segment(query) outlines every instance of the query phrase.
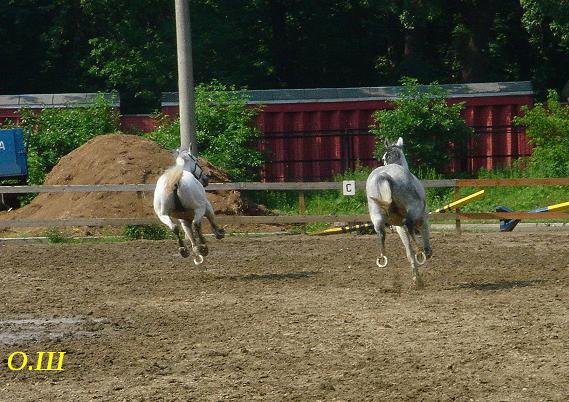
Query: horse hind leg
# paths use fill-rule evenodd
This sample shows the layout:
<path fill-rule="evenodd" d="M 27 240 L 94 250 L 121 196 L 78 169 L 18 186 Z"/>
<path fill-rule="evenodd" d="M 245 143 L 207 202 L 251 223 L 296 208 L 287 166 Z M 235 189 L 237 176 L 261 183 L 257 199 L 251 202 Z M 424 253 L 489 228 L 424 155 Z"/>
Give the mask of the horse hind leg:
<path fill-rule="evenodd" d="M 417 262 L 415 256 L 413 255 L 411 242 L 413 241 L 410 236 L 406 227 L 398 226 L 397 225 L 396 230 L 400 237 L 402 241 L 406 251 L 406 255 L 411 265 L 412 277 L 415 286 L 419 289 L 424 287 L 424 285 L 417 266 Z"/>
<path fill-rule="evenodd" d="M 200 240 L 200 236 L 196 231 L 194 227 L 193 222 L 188 220 L 180 220 L 183 229 L 187 237 L 190 241 L 194 254 L 197 255 L 206 256 L 208 253 L 207 246 L 204 253 L 203 244 Z"/>
<path fill-rule="evenodd" d="M 385 249 L 385 222 L 380 218 L 374 219 L 373 224 L 374 224 L 374 228 L 379 237 L 379 241 L 380 255 L 376 261 L 376 265 L 381 268 L 387 266 L 388 261 L 386 256 L 384 255 Z"/>
<path fill-rule="evenodd" d="M 225 236 L 225 230 L 217 225 L 215 221 L 215 216 L 213 208 L 209 202 L 209 200 L 206 206 L 205 215 L 205 216 L 208 220 L 214 232 L 216 239 L 220 240 L 224 238 Z"/>
<path fill-rule="evenodd" d="M 180 235 L 180 231 L 178 226 L 174 222 L 168 215 L 158 215 L 160 221 L 164 223 L 173 233 L 176 237 L 178 242 L 179 250 L 180 255 L 185 258 L 189 256 L 189 253 L 186 245 Z"/>
<path fill-rule="evenodd" d="M 184 258 L 188 258 L 189 254 L 187 247 L 184 241 L 180 235 L 180 231 L 178 226 L 176 224 L 174 231 L 174 233 L 177 238 L 179 249 L 179 251 L 180 255 Z"/>
<path fill-rule="evenodd" d="M 430 235 L 428 217 L 425 213 L 425 215 L 423 219 L 423 225 L 421 229 L 422 234 L 421 235 L 423 242 L 423 247 L 425 254 L 427 258 L 431 258 L 433 253 L 430 244 Z"/>
<path fill-rule="evenodd" d="M 196 235 L 196 238 L 198 241 L 197 249 L 194 249 L 194 253 L 195 252 L 202 255 L 207 255 L 209 251 L 207 246 L 206 241 L 202 233 L 201 226 L 201 221 L 206 211 L 206 208 L 199 208 L 194 211 L 194 218 L 191 224 L 193 230 Z"/>
<path fill-rule="evenodd" d="M 408 238 L 411 239 L 410 245 L 414 254 L 415 261 L 420 265 L 424 265 L 428 257 L 427 250 L 420 246 L 415 235 L 420 233 L 417 230 L 417 221 L 412 219 L 409 217 L 405 219 L 404 218 L 403 227 Z"/>

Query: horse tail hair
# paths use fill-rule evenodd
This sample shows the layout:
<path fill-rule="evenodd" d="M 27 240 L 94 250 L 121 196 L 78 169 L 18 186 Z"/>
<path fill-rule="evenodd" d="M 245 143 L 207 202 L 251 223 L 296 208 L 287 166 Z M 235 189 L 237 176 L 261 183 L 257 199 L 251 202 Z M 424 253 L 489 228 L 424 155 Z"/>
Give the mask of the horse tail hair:
<path fill-rule="evenodd" d="M 183 170 L 183 166 L 175 165 L 166 170 L 165 174 L 166 178 L 166 192 L 174 192 L 177 185 L 182 178 Z"/>
<path fill-rule="evenodd" d="M 377 183 L 378 187 L 379 197 L 371 197 L 385 213 L 388 215 L 392 204 L 391 179 L 388 175 L 379 175 L 377 179 Z"/>

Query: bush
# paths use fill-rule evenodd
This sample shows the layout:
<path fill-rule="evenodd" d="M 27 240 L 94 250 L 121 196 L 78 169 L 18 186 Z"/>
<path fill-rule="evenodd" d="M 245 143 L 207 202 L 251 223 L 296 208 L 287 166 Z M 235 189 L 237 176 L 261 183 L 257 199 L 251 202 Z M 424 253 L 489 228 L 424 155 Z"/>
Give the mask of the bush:
<path fill-rule="evenodd" d="M 515 124 L 525 126 L 527 135 L 531 143 L 535 147 L 528 161 L 528 174 L 535 177 L 561 177 L 569 175 L 569 108 L 560 104 L 558 96 L 554 90 L 549 90 L 546 105 L 538 103 L 531 109 L 525 106 L 521 110 L 524 115 L 513 118 Z"/>
<path fill-rule="evenodd" d="M 418 84 L 417 80 L 412 78 L 404 78 L 402 81 L 403 89 L 399 99 L 394 102 L 395 106 L 394 110 L 380 110 L 374 113 L 374 122 L 370 127 L 370 131 L 378 137 L 375 155 L 380 160 L 384 151 L 383 139 L 387 139 L 391 142 L 395 142 L 398 137 L 403 137 L 405 145 L 405 153 L 410 163 L 415 169 L 422 168 L 432 168 L 439 172 L 445 171 L 450 161 L 451 156 L 459 157 L 464 155 L 467 137 L 472 131 L 466 124 L 460 113 L 463 107 L 463 103 L 448 105 L 446 101 L 446 93 L 438 84 L 432 84 L 423 89 Z"/>
<path fill-rule="evenodd" d="M 50 227 L 44 231 L 44 236 L 47 238 L 49 243 L 66 243 L 71 241 L 71 238 L 63 232 L 59 230 L 60 229 L 54 227 Z"/>
<path fill-rule="evenodd" d="M 59 162 L 60 158 L 83 144 L 90 139 L 98 135 L 117 131 L 119 127 L 119 115 L 117 111 L 112 109 L 110 103 L 100 95 L 92 104 L 86 107 L 60 108 L 45 108 L 38 115 L 27 109 L 21 109 L 22 127 L 31 128 L 32 132 L 30 139 L 28 159 L 29 171 L 29 184 L 42 184 L 47 173 Z"/>
<path fill-rule="evenodd" d="M 255 149 L 254 142 L 260 135 L 259 131 L 254 125 L 254 121 L 259 109 L 247 107 L 245 94 L 234 87 L 228 87 L 216 82 L 206 85 L 197 85 L 195 94 L 196 106 L 197 135 L 199 154 L 215 165 L 227 171 L 232 180 L 239 181 L 251 180 L 255 178 L 257 172 L 263 161 L 261 153 Z M 161 123 L 157 130 L 144 135 L 159 143 L 166 149 L 174 149 L 180 146 L 180 130 L 179 119 L 173 122 L 166 119 L 161 119 Z"/>

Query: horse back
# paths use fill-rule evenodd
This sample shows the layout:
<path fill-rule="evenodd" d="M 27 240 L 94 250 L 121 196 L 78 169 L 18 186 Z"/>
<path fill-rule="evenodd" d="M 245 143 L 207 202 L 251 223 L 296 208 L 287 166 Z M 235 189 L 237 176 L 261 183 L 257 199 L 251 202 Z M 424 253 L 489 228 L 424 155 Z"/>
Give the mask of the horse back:
<path fill-rule="evenodd" d="M 402 166 L 394 164 L 390 164 L 374 169 L 368 178 L 366 186 L 369 195 L 374 196 L 378 194 L 379 183 L 382 181 L 388 181 L 391 189 L 391 195 L 394 207 L 401 211 L 407 211 L 411 209 L 417 209 L 426 210 L 426 196 L 424 188 L 419 179 L 406 168 Z"/>

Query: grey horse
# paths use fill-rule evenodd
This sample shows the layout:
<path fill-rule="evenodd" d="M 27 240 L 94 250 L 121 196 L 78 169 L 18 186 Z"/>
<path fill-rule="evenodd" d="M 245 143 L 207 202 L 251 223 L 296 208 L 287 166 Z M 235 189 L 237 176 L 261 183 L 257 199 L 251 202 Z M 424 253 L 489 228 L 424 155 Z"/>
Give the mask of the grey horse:
<path fill-rule="evenodd" d="M 424 187 L 417 177 L 410 172 L 403 151 L 403 139 L 399 138 L 395 144 L 385 143 L 386 150 L 382 158 L 384 165 L 373 170 L 367 179 L 366 188 L 370 217 L 375 229 L 379 236 L 380 254 L 375 263 L 380 267 L 384 267 L 388 264 L 385 254 L 385 231 L 386 225 L 394 226 L 405 247 L 407 257 L 411 265 L 413 281 L 418 288 L 422 287 L 423 283 L 418 270 L 418 265 L 423 265 L 432 254 L 429 239 L 428 212 Z M 423 242 L 422 251 L 418 244 L 415 235 L 421 235 Z"/>

